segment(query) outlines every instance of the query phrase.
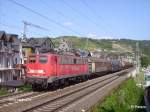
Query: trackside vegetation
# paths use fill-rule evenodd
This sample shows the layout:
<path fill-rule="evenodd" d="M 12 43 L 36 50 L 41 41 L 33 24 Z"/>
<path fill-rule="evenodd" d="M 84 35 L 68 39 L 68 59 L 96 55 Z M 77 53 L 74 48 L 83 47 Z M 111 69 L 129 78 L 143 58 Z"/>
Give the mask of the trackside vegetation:
<path fill-rule="evenodd" d="M 26 92 L 32 91 L 32 86 L 28 84 L 27 84 L 23 85 L 23 86 L 18 88 L 19 91 Z M 3 96 L 11 94 L 11 92 L 7 91 L 10 89 L 4 88 L 0 88 L 0 96 Z"/>
<path fill-rule="evenodd" d="M 103 102 L 98 104 L 94 107 L 93 107 L 91 112 L 146 112 L 144 104 L 144 102 L 143 98 L 144 92 L 142 88 L 136 86 L 136 83 L 134 79 L 132 78 L 130 78 L 121 85 L 120 86 L 117 90 L 111 93 L 111 95 L 106 98 Z"/>
<path fill-rule="evenodd" d="M 8 93 L 8 92 L 6 88 L 0 88 L 0 96 L 7 95 Z"/>
<path fill-rule="evenodd" d="M 19 88 L 20 91 L 27 92 L 32 91 L 32 86 L 30 84 L 26 84 Z"/>

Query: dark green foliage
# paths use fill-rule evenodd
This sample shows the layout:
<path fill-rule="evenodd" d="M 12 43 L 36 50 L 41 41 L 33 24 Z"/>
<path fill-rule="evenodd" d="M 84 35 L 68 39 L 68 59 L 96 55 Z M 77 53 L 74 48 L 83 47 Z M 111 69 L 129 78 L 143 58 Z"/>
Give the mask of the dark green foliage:
<path fill-rule="evenodd" d="M 143 99 L 143 94 L 144 94 L 142 89 L 136 86 L 136 84 L 135 82 L 132 78 L 128 80 L 119 87 L 121 88 L 111 94 L 110 96 L 106 98 L 104 102 L 102 104 L 98 104 L 97 106 L 93 108 L 92 112 L 136 112 L 137 110 L 138 109 L 132 107 L 136 105 L 138 105 L 136 106 L 142 105 L 144 104 L 141 104 L 141 103 Z M 144 112 L 141 108 L 140 111 L 142 112 L 142 111 Z"/>
<path fill-rule="evenodd" d="M 25 85 L 19 88 L 19 90 L 26 92 L 31 91 L 32 91 L 32 86 L 28 84 L 25 84 Z"/>
<path fill-rule="evenodd" d="M 21 91 L 25 92 L 32 91 L 32 86 L 28 84 L 27 84 L 23 86 L 18 88 L 20 92 Z M 4 96 L 10 94 L 12 94 L 8 91 L 9 89 L 7 91 L 7 88 L 0 88 L 0 96 Z"/>
<path fill-rule="evenodd" d="M 149 59 L 150 57 L 150 41 L 140 41 L 139 44 L 140 49 L 141 53 L 142 53 L 147 56 L 148 56 Z"/>
<path fill-rule="evenodd" d="M 0 96 L 7 95 L 8 93 L 7 89 L 5 88 L 1 88 L 0 91 Z"/>
<path fill-rule="evenodd" d="M 147 67 L 150 63 L 150 57 L 146 56 L 142 56 L 141 59 L 141 66 L 143 67 Z"/>

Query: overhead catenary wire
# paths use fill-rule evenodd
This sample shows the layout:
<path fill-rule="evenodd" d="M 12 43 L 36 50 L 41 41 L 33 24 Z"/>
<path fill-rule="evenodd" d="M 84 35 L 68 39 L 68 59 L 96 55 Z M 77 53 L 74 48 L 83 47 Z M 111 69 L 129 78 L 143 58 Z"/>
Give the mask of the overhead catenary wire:
<path fill-rule="evenodd" d="M 22 29 L 14 25 L 10 25 L 3 23 L 0 22 L 0 26 L 1 24 L 4 28 L 5 27 L 12 29 L 20 30 Z M 41 34 L 37 33 L 34 32 L 35 35 L 39 35 Z M 22 34 L 21 33 L 21 35 L 22 35 Z"/>
<path fill-rule="evenodd" d="M 97 22 L 93 21 L 93 19 L 92 19 L 87 15 L 83 13 L 82 13 L 75 8 L 67 2 L 65 0 L 61 0 L 67 7 L 71 7 L 69 8 L 71 9 L 79 15 L 86 19 L 87 20 L 98 28 L 100 28 L 101 24 L 100 26 Z M 107 31 L 108 31 L 108 30 L 107 29 Z"/>
<path fill-rule="evenodd" d="M 49 29 L 35 24 L 28 22 L 24 20 L 23 19 L 23 23 L 30 26 L 40 29 L 46 31 L 51 31 Z"/>
<path fill-rule="evenodd" d="M 48 8 L 53 10 L 58 14 L 65 18 L 67 18 L 69 17 L 65 15 L 65 14 L 60 11 L 56 9 L 54 9 L 47 3 L 43 0 L 39 0 L 42 4 Z"/>
<path fill-rule="evenodd" d="M 83 35 L 78 32 L 70 28 L 66 27 L 60 23 L 42 14 L 36 11 L 31 8 L 27 7 L 24 5 L 20 3 L 15 1 L 16 0 L 7 0 L 27 10 L 39 16 L 48 21 L 57 25 L 62 28 L 72 32 L 79 35 Z"/>
<path fill-rule="evenodd" d="M 65 5 L 69 7 L 75 12 L 81 16 L 85 18 L 90 22 L 97 26 L 97 22 L 96 24 L 91 18 L 90 19 L 88 15 L 87 17 L 87 15 L 82 13 L 75 8 L 70 5 L 69 3 L 64 0 L 61 0 Z"/>
<path fill-rule="evenodd" d="M 44 27 L 31 23 L 23 20 L 22 23 L 23 21 L 24 26 L 23 33 L 23 37 L 26 38 L 26 36 L 27 26 L 36 27 L 34 28 L 40 29 L 44 31 L 50 31 L 50 30 Z"/>
<path fill-rule="evenodd" d="M 10 25 L 3 23 L 0 22 L 0 24 L 6 27 L 18 30 L 20 30 L 20 28 L 16 27 L 18 26 Z"/>
<path fill-rule="evenodd" d="M 50 6 L 47 2 L 44 1 L 46 0 L 39 0 L 46 8 L 54 10 L 57 14 L 70 21 L 74 20 L 74 18 L 70 18 L 70 16 L 66 16 L 63 12 L 59 11 L 56 7 L 55 9 Z M 78 25 L 78 24 L 77 23 L 77 25 Z"/>
<path fill-rule="evenodd" d="M 105 24 L 105 28 L 111 33 L 113 34 L 113 31 L 111 29 L 111 25 L 105 22 L 103 18 L 103 17 L 96 13 L 95 9 L 88 4 L 87 1 L 83 0 L 79 0 L 93 13 L 98 19 L 99 19 L 103 21 L 103 24 Z"/>
<path fill-rule="evenodd" d="M 8 24 L 8 21 L 6 25 L 4 22 L 1 22 L 0 24 L 8 28 L 13 29 L 11 28 L 18 30 L 20 30 L 23 29 L 15 25 Z M 25 23 L 26 21 L 29 25 L 30 23 L 30 26 L 34 27 L 35 29 L 35 27 L 42 30 L 47 32 L 52 31 L 48 28 L 42 27 L 38 25 L 31 23 L 27 22 L 26 20 Z M 14 19 L 9 17 L 8 18 L 6 14 L 2 13 L 1 15 L 5 16 L 5 18 L 7 18 L 10 22 L 11 20 L 11 23 L 17 20 Z M 38 35 L 40 34 L 36 33 L 34 34 Z M 23 21 L 21 21 L 23 22 L 25 22 Z M 31 24 L 32 24 L 32 25 L 31 26 Z"/>

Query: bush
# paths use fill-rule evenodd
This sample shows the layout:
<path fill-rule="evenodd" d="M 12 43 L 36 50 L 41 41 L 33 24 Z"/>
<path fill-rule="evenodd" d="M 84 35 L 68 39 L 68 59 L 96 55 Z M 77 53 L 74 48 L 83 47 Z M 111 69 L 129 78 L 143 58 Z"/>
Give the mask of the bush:
<path fill-rule="evenodd" d="M 143 67 L 147 67 L 150 63 L 150 58 L 147 56 L 142 56 L 141 59 L 141 66 Z"/>
<path fill-rule="evenodd" d="M 141 105 L 141 102 L 143 98 L 144 93 L 142 89 L 136 86 L 136 83 L 135 82 L 132 78 L 123 83 L 120 87 L 120 89 L 115 92 L 114 92 L 108 97 L 107 97 L 103 103 L 99 104 L 92 109 L 92 112 L 134 112 L 137 110 L 134 108 L 130 108 L 133 106 L 137 105 Z"/>
<path fill-rule="evenodd" d="M 26 92 L 31 91 L 32 91 L 32 86 L 28 84 L 25 84 L 25 85 L 19 88 L 19 90 Z"/>
<path fill-rule="evenodd" d="M 8 93 L 8 92 L 6 88 L 0 88 L 0 96 L 7 95 Z"/>

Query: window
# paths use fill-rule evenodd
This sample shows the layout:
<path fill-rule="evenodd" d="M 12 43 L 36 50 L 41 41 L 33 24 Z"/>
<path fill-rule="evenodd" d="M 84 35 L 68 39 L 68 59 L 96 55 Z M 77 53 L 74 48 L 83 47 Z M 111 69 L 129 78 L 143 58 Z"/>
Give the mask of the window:
<path fill-rule="evenodd" d="M 15 64 L 17 64 L 17 58 L 15 58 Z"/>
<path fill-rule="evenodd" d="M 36 57 L 34 56 L 30 56 L 29 59 L 29 63 L 35 63 L 36 61 Z"/>
<path fill-rule="evenodd" d="M 74 59 L 74 64 L 76 64 L 77 63 L 77 59 Z"/>
<path fill-rule="evenodd" d="M 9 67 L 10 65 L 9 58 L 6 58 L 6 67 Z"/>
<path fill-rule="evenodd" d="M 39 58 L 39 62 L 42 63 L 47 63 L 48 58 L 46 57 L 48 56 L 40 56 Z"/>

